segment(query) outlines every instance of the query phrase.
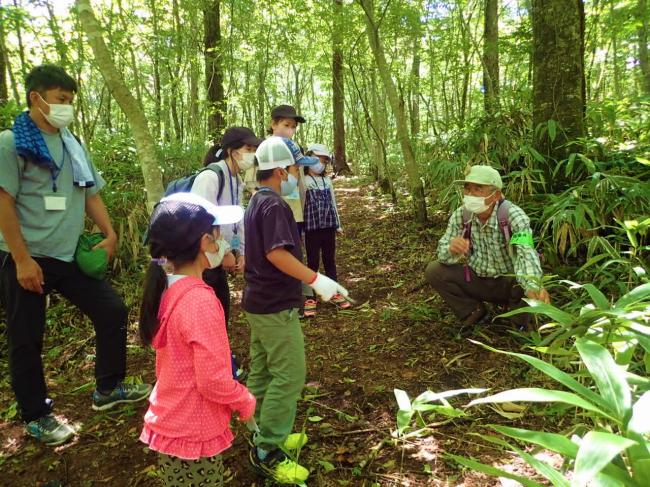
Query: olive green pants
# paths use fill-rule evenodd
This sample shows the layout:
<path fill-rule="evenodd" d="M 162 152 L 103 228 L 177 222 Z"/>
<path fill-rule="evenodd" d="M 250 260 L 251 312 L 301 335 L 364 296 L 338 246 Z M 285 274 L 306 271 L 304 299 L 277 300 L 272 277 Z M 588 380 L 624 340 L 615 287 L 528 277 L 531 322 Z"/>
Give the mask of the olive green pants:
<path fill-rule="evenodd" d="M 251 328 L 250 353 L 250 369 L 247 387 L 257 400 L 255 418 L 260 429 L 259 434 L 255 438 L 256 445 L 267 450 L 271 450 L 282 445 L 287 437 L 292 432 L 296 414 L 297 403 L 304 385 L 306 370 L 303 334 L 298 317 L 298 308 L 271 314 L 259 314 L 245 313 Z"/>
<path fill-rule="evenodd" d="M 195 460 L 185 460 L 177 457 L 159 453 L 159 469 L 163 483 L 167 487 L 189 487 L 220 486 L 224 486 L 224 468 L 222 457 L 218 455 L 211 457 L 206 457 Z"/>

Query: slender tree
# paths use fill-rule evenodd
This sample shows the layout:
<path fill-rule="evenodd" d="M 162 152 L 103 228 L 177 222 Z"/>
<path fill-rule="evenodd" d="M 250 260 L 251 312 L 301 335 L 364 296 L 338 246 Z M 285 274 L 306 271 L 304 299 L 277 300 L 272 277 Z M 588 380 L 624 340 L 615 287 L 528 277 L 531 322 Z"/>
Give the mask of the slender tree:
<path fill-rule="evenodd" d="M 216 139 L 225 127 L 226 104 L 223 85 L 224 79 L 222 60 L 222 52 L 220 0 L 210 0 L 205 3 L 204 12 L 204 51 L 207 100 L 209 108 L 208 119 L 208 129 L 211 136 Z"/>
<path fill-rule="evenodd" d="M 585 135 L 584 114 L 585 101 L 584 72 L 584 11 L 582 0 L 532 0 L 533 49 L 533 121 L 535 128 L 552 120 L 560 126 L 554 131 L 555 123 L 548 124 L 548 130 L 538 130 L 535 144 L 538 151 L 558 160 L 564 158 L 571 149 L 566 147 L 567 142 Z"/>
<path fill-rule="evenodd" d="M 643 91 L 646 95 L 650 95 L 650 67 L 648 51 L 648 13 L 647 0 L 638 0 L 636 11 L 637 21 L 637 28 L 639 48 L 639 66 L 641 71 Z"/>
<path fill-rule="evenodd" d="M 499 60 L 498 37 L 498 0 L 485 0 L 484 31 L 483 60 L 483 78 L 484 104 L 486 113 L 492 115 L 497 110 L 499 103 Z"/>
<path fill-rule="evenodd" d="M 0 106 L 4 106 L 7 102 L 9 98 L 6 75 L 7 73 L 7 60 L 4 29 L 5 21 L 5 8 L 0 6 Z"/>
<path fill-rule="evenodd" d="M 345 99 L 344 90 L 344 73 L 342 39 L 342 22 L 343 18 L 342 13 L 343 5 L 342 0 L 333 0 L 334 18 L 332 33 L 332 88 L 333 139 L 334 145 L 334 170 L 337 172 L 350 172 L 346 157 L 345 136 L 344 103 Z"/>
<path fill-rule="evenodd" d="M 130 124 L 133 134 L 144 179 L 144 183 L 149 211 L 153 210 L 154 205 L 159 201 L 163 193 L 162 177 L 158 162 L 156 146 L 149 130 L 146 117 L 139 105 L 124 83 L 122 75 L 117 71 L 102 35 L 101 28 L 95 16 L 91 6 L 89 0 L 76 0 L 76 6 L 81 25 L 85 33 L 105 82 L 111 94 L 119 105 Z"/>
<path fill-rule="evenodd" d="M 415 158 L 415 153 L 409 135 L 409 129 L 404 106 L 401 102 L 394 81 L 391 76 L 390 70 L 379 34 L 378 26 L 375 20 L 374 4 L 373 0 L 358 0 L 363 10 L 369 44 L 395 118 L 398 138 L 403 153 L 405 168 L 408 178 L 416 221 L 422 224 L 427 221 L 427 212 L 423 185 L 420 176 L 420 169 Z"/>

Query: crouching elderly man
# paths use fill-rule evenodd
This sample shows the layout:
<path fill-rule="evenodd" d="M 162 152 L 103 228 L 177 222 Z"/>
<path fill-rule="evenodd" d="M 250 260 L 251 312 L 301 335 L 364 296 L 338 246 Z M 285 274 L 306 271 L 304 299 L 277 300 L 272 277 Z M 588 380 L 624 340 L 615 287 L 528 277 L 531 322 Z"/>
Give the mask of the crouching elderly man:
<path fill-rule="evenodd" d="M 449 306 L 465 327 L 491 320 L 485 303 L 500 305 L 507 311 L 525 306 L 524 297 L 550 302 L 550 295 L 541 285 L 542 271 L 538 255 L 534 247 L 530 221 L 522 209 L 503 198 L 501 174 L 490 166 L 474 165 L 467 173 L 465 179 L 456 182 L 463 184 L 463 206 L 455 210 L 451 216 L 445 233 L 439 243 L 437 251 L 438 261 L 429 263 L 425 272 L 426 279 Z M 524 313 L 511 317 L 512 322 L 520 327 L 529 328 L 531 315 Z"/>

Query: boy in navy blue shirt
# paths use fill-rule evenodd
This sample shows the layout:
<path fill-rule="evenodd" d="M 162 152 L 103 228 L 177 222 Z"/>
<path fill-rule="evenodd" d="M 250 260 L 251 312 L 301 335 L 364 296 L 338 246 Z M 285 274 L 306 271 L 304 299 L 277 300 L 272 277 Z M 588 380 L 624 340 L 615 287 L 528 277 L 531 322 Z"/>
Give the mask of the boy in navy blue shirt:
<path fill-rule="evenodd" d="M 296 483 L 305 482 L 309 471 L 285 455 L 284 450 L 302 446 L 300 442 L 288 441 L 295 419 L 297 402 L 304 384 L 306 370 L 303 335 L 298 317 L 298 310 L 302 302 L 301 281 L 310 286 L 325 301 L 329 301 L 337 292 L 347 296 L 347 290 L 331 279 L 313 271 L 302 263 L 301 241 L 292 211 L 280 195 L 292 193 L 297 182 L 295 161 L 291 151 L 281 137 L 270 137 L 257 148 L 256 157 L 258 163 L 257 180 L 259 185 L 247 208 L 244 219 L 245 232 L 247 236 L 245 278 L 247 283 L 242 304 L 251 329 L 250 353 L 251 357 L 250 373 L 247 386 L 257 399 L 256 420 L 259 426 L 250 455 L 251 464 L 263 475 L 280 482 Z"/>

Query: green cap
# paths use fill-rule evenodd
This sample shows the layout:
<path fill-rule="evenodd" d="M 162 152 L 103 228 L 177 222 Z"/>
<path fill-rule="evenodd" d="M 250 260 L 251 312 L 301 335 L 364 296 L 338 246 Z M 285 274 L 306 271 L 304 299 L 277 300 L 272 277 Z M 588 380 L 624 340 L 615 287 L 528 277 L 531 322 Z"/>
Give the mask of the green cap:
<path fill-rule="evenodd" d="M 105 249 L 93 249 L 93 247 L 102 241 L 105 237 L 100 233 L 95 233 L 91 234 L 82 234 L 79 238 L 75 254 L 75 260 L 81 271 L 89 277 L 99 280 L 103 280 L 106 274 L 108 266 L 108 255 Z"/>
<path fill-rule="evenodd" d="M 455 181 L 455 183 L 470 183 L 493 186 L 499 189 L 502 189 L 503 185 L 501 177 L 497 170 L 487 165 L 475 165 L 470 167 L 468 171 L 466 171 L 464 179 Z"/>

